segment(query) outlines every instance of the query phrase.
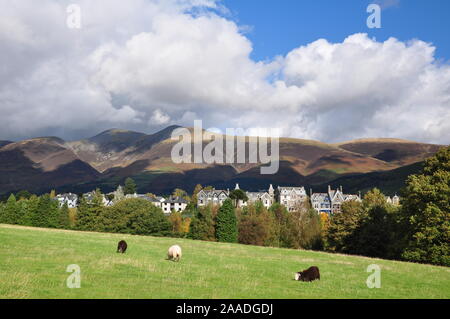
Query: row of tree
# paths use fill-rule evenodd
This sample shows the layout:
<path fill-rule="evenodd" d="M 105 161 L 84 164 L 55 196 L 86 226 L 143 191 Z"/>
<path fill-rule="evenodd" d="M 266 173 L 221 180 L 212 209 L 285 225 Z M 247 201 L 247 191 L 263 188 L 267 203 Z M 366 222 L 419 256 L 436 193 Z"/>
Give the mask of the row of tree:
<path fill-rule="evenodd" d="M 15 194 L 11 194 L 6 202 L 7 203 L 0 203 L 0 223 L 25 225 L 26 226 L 57 228 L 69 228 L 71 223 L 71 212 L 67 205 L 59 207 L 58 202 L 52 200 L 51 194 L 45 194 L 39 197 L 30 194 L 29 198 L 23 197 L 16 198 Z"/>

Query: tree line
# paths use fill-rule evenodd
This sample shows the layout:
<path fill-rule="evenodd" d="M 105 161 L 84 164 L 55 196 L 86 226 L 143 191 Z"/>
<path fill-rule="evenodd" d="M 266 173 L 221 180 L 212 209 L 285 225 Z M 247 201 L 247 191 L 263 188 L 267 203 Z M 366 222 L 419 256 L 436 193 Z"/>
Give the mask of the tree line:
<path fill-rule="evenodd" d="M 190 201 L 184 213 L 174 212 L 168 216 L 150 202 L 140 198 L 124 199 L 109 207 L 103 207 L 103 196 L 99 190 L 95 191 L 91 200 L 81 197 L 77 208 L 68 208 L 66 204 L 61 207 L 54 198 L 54 192 L 40 196 L 33 195 L 25 191 L 10 195 L 6 202 L 0 202 L 0 223 L 15 224 L 30 226 L 143 235 L 183 237 L 197 240 L 227 242 L 253 245 L 327 251 L 450 266 L 450 147 L 446 147 L 427 160 L 421 173 L 409 176 L 402 192 L 401 206 L 395 206 L 387 203 L 384 195 L 377 189 L 373 189 L 365 194 L 362 201 L 350 201 L 343 203 L 340 213 L 318 215 L 308 201 L 298 206 L 295 212 L 288 212 L 285 207 L 276 202 L 268 209 L 260 201 L 238 209 L 237 201 L 246 201 L 246 194 L 240 190 L 233 191 L 222 206 L 196 207 L 196 195 L 202 188 L 199 184 L 190 198 L 184 190 L 177 189 L 173 193 Z M 127 193 L 135 192 L 133 180 L 127 180 Z"/>

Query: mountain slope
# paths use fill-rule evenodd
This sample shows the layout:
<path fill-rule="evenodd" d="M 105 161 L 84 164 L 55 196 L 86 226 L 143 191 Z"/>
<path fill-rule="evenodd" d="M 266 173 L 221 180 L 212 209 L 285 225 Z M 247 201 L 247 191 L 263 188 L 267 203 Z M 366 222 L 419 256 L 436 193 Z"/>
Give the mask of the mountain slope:
<path fill-rule="evenodd" d="M 21 189 L 39 192 L 56 187 L 60 190 L 75 191 L 88 191 L 100 186 L 105 191 L 112 190 L 127 177 L 132 176 L 137 182 L 139 191 L 169 193 L 175 188 L 183 188 L 190 192 L 198 183 L 224 188 L 233 187 L 236 181 L 249 190 L 268 188 L 268 184 L 281 185 L 304 185 L 308 187 L 320 187 L 328 183 L 342 183 L 351 189 L 365 190 L 369 185 L 377 186 L 377 180 L 388 183 L 388 176 L 397 176 L 398 183 L 394 182 L 387 188 L 395 192 L 405 178 L 395 170 L 421 161 L 435 153 L 441 146 L 394 139 L 368 139 L 332 144 L 309 140 L 286 138 L 279 139 L 280 168 L 276 175 L 260 175 L 261 163 L 249 163 L 248 137 L 236 138 L 246 145 L 245 163 L 238 164 L 174 163 L 171 157 L 172 148 L 178 141 L 171 140 L 171 134 L 179 126 L 171 126 L 158 132 L 151 134 L 115 129 L 105 131 L 93 137 L 77 141 L 67 142 L 56 137 L 43 137 L 7 144 L 0 148 L 0 194 Z M 203 149 L 212 140 L 204 138 Z"/>
<path fill-rule="evenodd" d="M 400 196 L 400 190 L 405 186 L 405 182 L 408 176 L 412 174 L 416 174 L 420 172 L 423 166 L 423 162 L 419 162 L 412 164 L 387 171 L 367 173 L 340 177 L 330 182 L 315 186 L 318 191 L 326 191 L 328 184 L 335 188 L 343 185 L 344 190 L 349 193 L 357 193 L 358 191 L 365 192 L 375 187 L 380 189 L 384 194 L 392 196 L 396 194 Z"/>
<path fill-rule="evenodd" d="M 442 146 L 440 145 L 427 144 L 398 139 L 360 139 L 352 141 L 336 144 L 338 147 L 358 154 L 367 155 L 380 160 L 397 165 L 408 165 L 422 160 L 427 157 L 432 156 Z"/>
<path fill-rule="evenodd" d="M 9 144 L 0 149 L 0 193 L 24 189 L 37 192 L 57 187 L 68 184 L 73 184 L 96 179 L 101 175 L 88 164 L 80 160 L 71 150 L 66 148 L 64 140 L 53 138 L 37 138 Z"/>
<path fill-rule="evenodd" d="M 13 142 L 5 140 L 0 140 L 0 148 L 1 148 L 6 145 L 12 143 L 13 143 Z"/>

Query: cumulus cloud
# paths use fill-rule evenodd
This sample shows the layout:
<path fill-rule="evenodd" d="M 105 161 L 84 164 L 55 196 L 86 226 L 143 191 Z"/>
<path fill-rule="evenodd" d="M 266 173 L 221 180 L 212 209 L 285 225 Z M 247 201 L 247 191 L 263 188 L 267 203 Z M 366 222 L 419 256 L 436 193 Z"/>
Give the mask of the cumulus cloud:
<path fill-rule="evenodd" d="M 154 122 L 158 125 L 162 125 L 166 124 L 170 122 L 170 117 L 166 114 L 165 114 L 160 110 L 158 109 L 154 111 L 152 116 L 150 120 L 151 120 L 150 125 Z"/>
<path fill-rule="evenodd" d="M 330 43 L 324 38 L 296 48 L 284 56 L 275 57 L 272 61 L 255 61 L 251 58 L 252 44 L 239 25 L 219 13 L 227 10 L 214 0 L 184 0 L 80 1 L 82 16 L 82 28 L 78 30 L 68 29 L 65 23 L 67 2 L 43 0 L 37 15 L 30 1 L 16 1 L 13 5 L 0 1 L 0 37 L 0 58 L 10 62 L 0 69 L 0 139 L 17 138 L 63 131 L 67 138 L 82 137 L 113 126 L 150 132 L 169 124 L 192 125 L 195 119 L 202 119 L 205 127 L 240 127 L 246 129 L 254 127 L 281 128 L 281 135 L 332 142 L 363 137 L 396 137 L 436 143 L 449 143 L 450 129 L 450 66 L 435 60 L 433 45 L 417 40 L 403 42 L 392 38 L 382 42 L 373 41 L 365 34 L 353 34 L 340 43 Z"/>

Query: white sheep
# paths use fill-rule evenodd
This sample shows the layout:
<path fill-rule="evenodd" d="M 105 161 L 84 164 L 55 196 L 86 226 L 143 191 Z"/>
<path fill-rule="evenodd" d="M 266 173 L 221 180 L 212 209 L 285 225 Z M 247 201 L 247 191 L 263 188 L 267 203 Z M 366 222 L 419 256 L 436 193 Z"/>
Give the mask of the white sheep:
<path fill-rule="evenodd" d="M 168 258 L 169 260 L 178 261 L 181 259 L 182 253 L 181 247 L 177 245 L 173 245 L 175 246 L 170 247 L 168 251 Z"/>

